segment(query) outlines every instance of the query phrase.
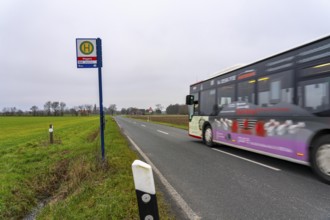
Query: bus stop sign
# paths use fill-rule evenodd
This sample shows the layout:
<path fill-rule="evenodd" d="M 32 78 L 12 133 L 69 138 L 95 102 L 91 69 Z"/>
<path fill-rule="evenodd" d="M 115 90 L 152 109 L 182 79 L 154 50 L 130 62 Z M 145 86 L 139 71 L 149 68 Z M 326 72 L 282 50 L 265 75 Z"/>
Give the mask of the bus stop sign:
<path fill-rule="evenodd" d="M 76 40 L 76 44 L 77 64 L 77 68 L 97 68 L 98 66 L 97 47 L 96 42 L 97 38 L 77 38 Z"/>
<path fill-rule="evenodd" d="M 77 64 L 77 68 L 98 68 L 99 90 L 100 113 L 100 131 L 101 143 L 102 159 L 104 162 L 105 158 L 104 137 L 104 129 L 105 125 L 104 121 L 103 103 L 102 86 L 102 68 L 103 64 L 102 59 L 102 40 L 99 38 L 76 38 L 76 44 Z"/>

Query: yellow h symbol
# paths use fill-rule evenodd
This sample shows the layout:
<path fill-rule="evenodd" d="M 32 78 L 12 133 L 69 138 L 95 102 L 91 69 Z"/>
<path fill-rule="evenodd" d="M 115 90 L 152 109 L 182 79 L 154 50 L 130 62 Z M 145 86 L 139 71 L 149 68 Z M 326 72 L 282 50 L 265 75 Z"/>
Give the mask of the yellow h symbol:
<path fill-rule="evenodd" d="M 93 44 L 89 41 L 85 41 L 83 42 L 82 42 L 80 46 L 80 50 L 83 54 L 88 55 L 92 53 L 94 49 L 94 48 Z"/>

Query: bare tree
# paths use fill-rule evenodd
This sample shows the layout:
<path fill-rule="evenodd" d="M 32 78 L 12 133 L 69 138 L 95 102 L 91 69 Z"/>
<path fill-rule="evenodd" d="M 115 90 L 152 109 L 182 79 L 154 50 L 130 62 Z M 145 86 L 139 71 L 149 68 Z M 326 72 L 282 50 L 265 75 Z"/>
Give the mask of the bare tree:
<path fill-rule="evenodd" d="M 176 104 L 174 105 L 169 105 L 166 109 L 166 113 L 169 114 L 174 114 L 187 115 L 188 113 L 188 109 L 187 105 L 181 104 L 182 105 Z"/>
<path fill-rule="evenodd" d="M 32 111 L 32 115 L 35 116 L 37 115 L 38 107 L 34 105 L 35 106 L 33 106 L 29 109 Z"/>
<path fill-rule="evenodd" d="M 178 113 L 181 115 L 188 115 L 188 106 L 186 105 L 181 105 L 180 104 Z"/>
<path fill-rule="evenodd" d="M 25 113 L 20 109 L 18 109 L 16 113 L 16 115 L 21 116 Z"/>
<path fill-rule="evenodd" d="M 48 114 L 48 117 L 51 113 L 51 105 L 52 105 L 51 101 L 47 101 L 44 105 L 44 110 L 47 116 Z"/>
<path fill-rule="evenodd" d="M 138 111 L 138 108 L 133 107 L 129 107 L 127 110 L 127 114 L 132 115 L 136 115 Z"/>
<path fill-rule="evenodd" d="M 86 103 L 85 107 L 87 111 L 87 114 L 90 115 L 91 114 L 93 109 L 93 105 L 87 104 Z"/>
<path fill-rule="evenodd" d="M 75 108 L 71 108 L 70 111 L 71 115 L 74 116 L 78 116 L 78 114 L 77 107 L 73 107 Z"/>
<path fill-rule="evenodd" d="M 126 113 L 127 115 L 127 110 L 124 108 L 121 109 L 121 114 L 125 115 Z"/>
<path fill-rule="evenodd" d="M 4 116 L 5 114 L 6 116 L 10 115 L 11 109 L 7 107 L 5 107 L 5 109 L 4 107 L 2 111 Z"/>
<path fill-rule="evenodd" d="M 155 107 L 156 105 L 156 109 L 155 109 L 157 114 L 161 114 L 164 107 L 160 104 L 156 104 Z"/>
<path fill-rule="evenodd" d="M 56 101 L 51 103 L 51 107 L 53 110 L 55 116 L 59 115 L 58 114 L 59 109 L 60 105 L 59 107 L 59 103 L 60 102 Z"/>
<path fill-rule="evenodd" d="M 9 116 L 13 116 L 17 113 L 19 113 L 17 112 L 21 110 L 17 110 L 16 107 L 6 107 L 4 108 L 3 109 L 3 115 Z"/>
<path fill-rule="evenodd" d="M 116 104 L 112 104 L 108 107 L 110 108 L 108 109 L 110 114 L 113 115 L 116 113 L 117 109 Z"/>
<path fill-rule="evenodd" d="M 11 107 L 11 111 L 12 115 L 16 115 L 15 114 L 17 110 L 16 107 Z"/>
<path fill-rule="evenodd" d="M 64 114 L 64 110 L 66 106 L 67 105 L 63 102 L 60 102 L 59 104 L 61 116 L 65 115 Z"/>

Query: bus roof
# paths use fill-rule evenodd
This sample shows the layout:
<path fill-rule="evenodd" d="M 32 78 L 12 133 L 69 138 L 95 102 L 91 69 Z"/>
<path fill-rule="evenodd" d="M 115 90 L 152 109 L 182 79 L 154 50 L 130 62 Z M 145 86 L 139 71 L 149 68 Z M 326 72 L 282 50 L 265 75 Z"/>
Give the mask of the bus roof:
<path fill-rule="evenodd" d="M 330 40 L 330 35 L 326 35 L 328 36 L 322 37 L 317 39 L 293 48 L 270 56 L 256 61 L 246 65 L 236 65 L 225 69 L 212 74 L 212 76 L 204 80 L 202 80 L 193 84 L 189 85 L 192 86 L 193 86 L 201 83 L 215 78 L 219 76 L 227 74 L 237 70 L 242 69 L 247 67 L 264 61 L 290 52 L 307 46 L 324 40 L 329 38 Z"/>

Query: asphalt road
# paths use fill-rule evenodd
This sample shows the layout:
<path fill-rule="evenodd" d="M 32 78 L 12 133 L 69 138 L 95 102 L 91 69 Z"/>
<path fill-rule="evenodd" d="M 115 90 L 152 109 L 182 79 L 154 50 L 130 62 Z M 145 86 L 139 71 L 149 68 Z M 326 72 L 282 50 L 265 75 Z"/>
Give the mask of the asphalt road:
<path fill-rule="evenodd" d="M 202 144 L 200 140 L 190 138 L 186 131 L 170 127 L 119 117 L 115 117 L 125 134 L 132 139 L 173 187 L 193 211 L 202 219 L 313 219 L 330 219 L 330 186 L 319 181 L 314 175 L 309 167 L 288 162 L 225 146 L 220 145 L 215 148 L 209 148 Z"/>

